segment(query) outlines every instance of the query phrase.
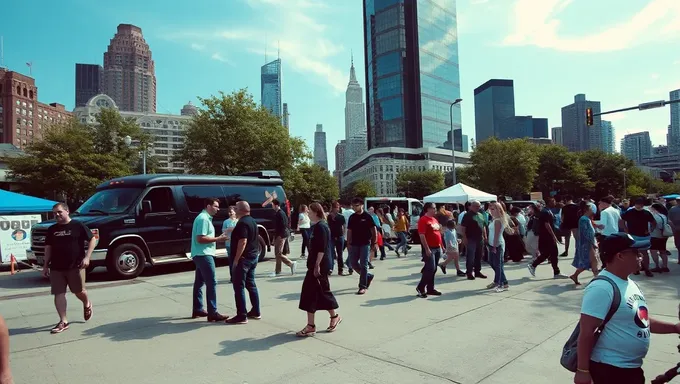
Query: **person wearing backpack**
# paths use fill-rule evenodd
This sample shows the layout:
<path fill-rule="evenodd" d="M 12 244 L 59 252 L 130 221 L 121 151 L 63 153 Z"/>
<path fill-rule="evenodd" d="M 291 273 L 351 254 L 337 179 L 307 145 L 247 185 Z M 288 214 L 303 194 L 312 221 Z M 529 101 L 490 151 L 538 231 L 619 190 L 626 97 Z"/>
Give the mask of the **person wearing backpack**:
<path fill-rule="evenodd" d="M 577 362 L 574 379 L 574 384 L 645 384 L 645 379 L 641 364 L 649 349 L 651 333 L 660 334 L 680 333 L 680 323 L 673 324 L 652 318 L 644 295 L 635 282 L 629 279 L 630 275 L 640 270 L 642 261 L 641 251 L 650 248 L 649 240 L 636 241 L 627 233 L 617 233 L 603 238 L 600 244 L 602 260 L 607 266 L 585 289 L 581 310 L 576 349 L 576 358 Z"/>

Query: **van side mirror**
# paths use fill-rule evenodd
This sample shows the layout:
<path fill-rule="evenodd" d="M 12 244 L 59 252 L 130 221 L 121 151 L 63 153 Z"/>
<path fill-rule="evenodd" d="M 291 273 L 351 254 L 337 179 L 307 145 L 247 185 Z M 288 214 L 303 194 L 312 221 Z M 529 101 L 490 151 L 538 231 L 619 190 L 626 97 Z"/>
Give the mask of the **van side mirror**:
<path fill-rule="evenodd" d="M 141 214 L 144 215 L 145 215 L 152 212 L 152 204 L 150 200 L 143 200 L 142 203 L 142 207 Z"/>

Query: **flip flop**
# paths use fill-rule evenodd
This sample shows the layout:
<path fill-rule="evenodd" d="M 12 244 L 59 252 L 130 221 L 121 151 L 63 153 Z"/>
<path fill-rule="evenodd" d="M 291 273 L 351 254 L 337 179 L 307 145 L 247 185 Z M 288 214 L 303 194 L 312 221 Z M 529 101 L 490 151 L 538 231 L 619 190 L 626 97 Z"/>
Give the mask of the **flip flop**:
<path fill-rule="evenodd" d="M 331 317 L 331 326 L 330 324 L 326 331 L 330 333 L 335 331 L 337 327 L 342 321 L 343 320 L 342 317 L 339 316 L 337 313 L 335 317 Z M 332 320 L 337 318 L 338 319 L 334 326 L 333 324 L 332 326 Z"/>

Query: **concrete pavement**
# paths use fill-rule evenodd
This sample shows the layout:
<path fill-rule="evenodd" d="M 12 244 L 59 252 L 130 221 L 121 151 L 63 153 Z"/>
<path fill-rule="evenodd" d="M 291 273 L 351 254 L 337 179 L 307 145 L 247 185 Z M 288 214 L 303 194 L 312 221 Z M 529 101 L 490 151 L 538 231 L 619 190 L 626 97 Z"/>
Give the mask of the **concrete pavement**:
<path fill-rule="evenodd" d="M 499 294 L 484 289 L 489 280 L 468 281 L 453 275 L 437 275 L 437 286 L 445 295 L 421 300 L 414 295 L 421 264 L 417 246 L 408 257 L 397 258 L 390 252 L 387 261 L 374 261 L 376 277 L 367 295 L 355 296 L 358 276 L 332 277 L 331 286 L 339 301 L 343 322 L 335 332 L 301 340 L 293 335 L 306 324 L 305 314 L 296 308 L 304 272 L 304 260 L 300 264 L 299 275 L 270 278 L 275 263 L 268 261 L 259 264 L 257 269 L 263 319 L 243 326 L 215 324 L 190 319 L 193 273 L 190 265 L 155 268 L 134 281 L 107 281 L 103 273 L 93 273 L 89 288 L 94 307 L 94 317 L 84 324 L 81 305 L 73 295 L 69 296 L 71 328 L 58 336 L 48 333 L 57 320 L 46 282 L 35 271 L 23 271 L 16 276 L 0 275 L 0 311 L 11 329 L 11 359 L 16 383 L 168 383 L 485 383 L 570 383 L 573 376 L 558 365 L 562 347 L 577 321 L 582 291 L 573 287 L 570 280 L 554 280 L 549 265 L 540 266 L 534 279 L 528 273 L 526 263 L 505 265 L 511 289 Z M 674 252 L 670 273 L 649 278 L 635 277 L 642 287 L 653 315 L 674 322 L 680 290 L 680 269 Z M 652 346 L 644 366 L 649 379 L 677 363 L 676 336 L 653 335 Z M 218 303 L 222 314 L 234 315 L 233 289 L 226 282 L 228 269 L 219 267 Z M 321 331 L 328 327 L 328 313 L 317 313 L 317 328 Z M 559 259 L 564 273 L 572 273 L 571 257 Z M 484 272 L 491 278 L 494 273 L 485 264 Z M 590 280 L 587 271 L 581 280 Z"/>

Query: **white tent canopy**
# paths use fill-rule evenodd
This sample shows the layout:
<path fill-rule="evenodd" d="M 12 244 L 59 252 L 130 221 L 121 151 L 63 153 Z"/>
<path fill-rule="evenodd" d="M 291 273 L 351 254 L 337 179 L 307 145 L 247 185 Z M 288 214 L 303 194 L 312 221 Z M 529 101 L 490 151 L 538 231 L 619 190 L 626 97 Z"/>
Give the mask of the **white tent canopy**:
<path fill-rule="evenodd" d="M 497 201 L 497 196 L 476 189 L 461 183 L 459 183 L 451 187 L 450 187 L 431 195 L 425 197 L 423 202 L 442 203 L 464 203 L 473 200 L 477 200 L 481 202 L 493 201 Z"/>

